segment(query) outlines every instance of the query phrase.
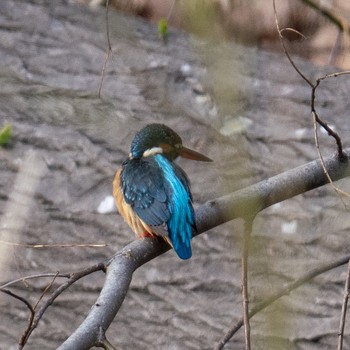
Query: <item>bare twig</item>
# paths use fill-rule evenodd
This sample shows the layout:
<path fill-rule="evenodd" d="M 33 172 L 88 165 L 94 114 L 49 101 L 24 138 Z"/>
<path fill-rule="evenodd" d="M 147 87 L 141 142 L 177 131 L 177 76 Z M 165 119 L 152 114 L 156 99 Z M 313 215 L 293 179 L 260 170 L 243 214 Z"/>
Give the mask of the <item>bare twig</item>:
<path fill-rule="evenodd" d="M 23 243 L 13 242 L 2 240 L 0 240 L 0 244 L 2 244 L 12 246 L 16 246 L 26 248 L 40 249 L 45 248 L 58 248 L 81 247 L 94 248 L 105 247 L 108 245 L 106 244 L 96 244 L 92 243 L 92 244 L 87 243 L 83 244 L 78 244 L 74 243 L 64 244 L 56 243 L 58 244 L 27 244 Z"/>
<path fill-rule="evenodd" d="M 107 49 L 106 55 L 102 69 L 98 92 L 98 96 L 100 99 L 101 95 L 101 92 L 104 79 L 105 75 L 105 72 L 110 55 L 112 53 L 112 49 L 111 44 L 109 30 L 109 15 L 108 17 L 109 11 L 109 0 L 107 0 L 106 3 L 106 32 L 108 48 Z"/>
<path fill-rule="evenodd" d="M 344 42 L 343 47 L 343 51 L 349 48 L 350 25 L 347 19 L 343 16 L 341 16 L 332 11 L 331 10 L 320 5 L 320 2 L 316 2 L 313 0 L 300 0 L 317 11 L 323 15 L 327 19 L 335 25 L 336 25 L 338 29 L 338 33 L 334 48 L 332 49 L 331 58 L 330 62 L 334 62 L 334 55 L 338 52 L 341 45 L 341 39 L 342 37 Z"/>
<path fill-rule="evenodd" d="M 2 288 L 0 291 L 18 300 L 19 300 L 25 304 L 30 311 L 31 315 L 34 317 L 35 311 L 31 304 L 24 298 L 18 295 L 7 289 Z"/>
<path fill-rule="evenodd" d="M 345 31 L 349 33 L 349 26 L 346 21 L 345 18 L 340 17 L 330 10 L 320 5 L 319 2 L 315 2 L 314 0 L 300 0 L 303 2 L 314 9 L 320 13 L 326 18 L 338 27 L 340 31 Z"/>
<path fill-rule="evenodd" d="M 13 280 L 9 281 L 2 285 L 0 285 L 0 290 L 8 287 L 14 284 L 16 284 L 20 282 L 25 282 L 30 279 L 34 279 L 46 277 L 54 277 L 69 278 L 71 274 L 69 273 L 64 274 L 54 273 L 43 273 L 41 274 L 37 274 L 23 277 Z"/>
<path fill-rule="evenodd" d="M 107 265 L 103 263 L 99 263 L 94 265 L 83 270 L 79 271 L 75 273 L 71 273 L 69 279 L 64 283 L 59 286 L 56 290 L 52 292 L 50 296 L 45 302 L 37 311 L 34 318 L 29 324 L 25 333 L 22 337 L 20 341 L 18 349 L 22 349 L 28 340 L 29 337 L 33 331 L 37 326 L 39 322 L 46 310 L 54 301 L 60 294 L 68 288 L 74 283 L 80 279 L 94 272 L 99 271 L 105 271 Z"/>
<path fill-rule="evenodd" d="M 326 175 L 329 181 L 338 194 L 342 193 L 348 196 L 350 195 L 344 191 L 341 190 L 334 185 L 331 176 L 327 172 L 319 147 L 316 123 L 326 130 L 328 134 L 334 138 L 336 142 L 338 155 L 339 159 L 345 161 L 346 156 L 343 150 L 342 140 L 341 139 L 337 132 L 336 132 L 325 122 L 320 118 L 316 110 L 315 104 L 316 96 L 316 91 L 321 81 L 326 79 L 330 77 L 335 77 L 341 75 L 349 74 L 349 72 L 347 71 L 330 74 L 317 79 L 315 84 L 311 82 L 311 80 L 305 76 L 302 72 L 297 66 L 291 57 L 285 45 L 283 35 L 282 36 L 283 29 L 281 29 L 279 24 L 276 7 L 275 0 L 273 0 L 273 6 L 275 18 L 276 26 L 279 36 L 282 47 L 284 52 L 290 63 L 303 80 L 311 87 L 311 99 L 310 103 L 311 107 L 311 113 L 314 121 L 314 125 L 316 145 L 319 154 L 320 160 Z"/>
<path fill-rule="evenodd" d="M 343 265 L 347 263 L 350 258 L 350 254 L 341 258 L 330 263 L 324 264 L 310 271 L 303 276 L 277 292 L 270 297 L 266 299 L 250 310 L 249 317 L 250 319 L 259 312 L 269 306 L 276 301 L 282 297 L 287 295 L 295 289 L 308 282 L 312 279 L 321 274 Z M 221 339 L 214 349 L 215 350 L 221 350 L 225 345 L 239 329 L 243 326 L 244 322 L 243 317 L 233 324 Z"/>
<path fill-rule="evenodd" d="M 337 350 L 343 350 L 343 346 L 344 332 L 346 315 L 348 302 L 350 291 L 350 261 L 349 259 L 348 266 L 347 276 L 346 280 L 344 294 L 344 298 L 342 306 L 341 316 L 339 328 L 338 341 L 338 345 Z"/>
<path fill-rule="evenodd" d="M 34 311 L 35 310 L 42 299 L 43 299 L 44 295 L 48 293 L 57 277 L 58 273 L 58 271 L 56 274 L 50 282 L 45 288 L 43 292 L 41 294 L 37 302 L 34 307 Z"/>
<path fill-rule="evenodd" d="M 309 78 L 307 78 L 297 66 L 294 62 L 289 53 L 285 45 L 284 39 L 282 34 L 283 30 L 280 27 L 278 19 L 276 6 L 275 1 L 276 0 L 273 0 L 273 5 L 275 20 L 276 26 L 281 44 L 284 52 L 290 63 L 303 80 L 311 87 L 313 87 L 313 83 L 311 82 Z"/>
<path fill-rule="evenodd" d="M 252 224 L 253 220 L 251 219 L 245 219 L 245 225 L 243 241 L 242 262 L 242 268 L 241 266 L 242 274 L 242 288 L 243 310 L 244 329 L 245 337 L 245 349 L 250 350 L 251 348 L 250 332 L 249 311 L 249 306 L 248 283 L 248 267 L 249 245 L 252 228 Z"/>
<path fill-rule="evenodd" d="M 343 159 L 345 156 L 343 152 L 343 148 L 341 139 L 339 135 L 325 122 L 321 120 L 316 111 L 315 103 L 316 95 L 316 91 L 321 81 L 332 76 L 336 77 L 337 76 L 347 74 L 349 73 L 344 71 L 345 72 L 340 72 L 343 74 L 337 73 L 332 74 L 334 75 L 327 75 L 316 80 L 316 84 L 312 86 L 311 101 L 311 112 L 315 119 L 318 124 L 327 131 L 328 135 L 332 136 L 335 140 L 337 145 L 338 151 L 338 155 L 340 159 Z"/>
<path fill-rule="evenodd" d="M 348 75 L 350 74 L 350 70 L 345 70 L 347 71 L 343 71 L 327 74 L 317 80 L 321 81 L 320 82 L 326 79 L 332 78 L 336 78 L 336 77 L 344 75 Z"/>
<path fill-rule="evenodd" d="M 21 301 L 26 305 L 30 312 L 30 314 L 28 322 L 28 326 L 26 330 L 24 332 L 19 341 L 19 344 L 23 344 L 22 343 L 28 336 L 28 332 L 30 327 L 33 323 L 33 322 L 35 315 L 35 311 L 31 304 L 24 298 L 16 294 L 9 290 L 5 289 L 0 289 L 0 291 L 11 296 L 16 299 Z"/>
<path fill-rule="evenodd" d="M 305 40 L 306 40 L 306 38 L 304 34 L 303 34 L 299 31 L 293 28 L 289 28 L 290 27 L 286 28 L 282 28 L 280 32 L 281 34 L 286 31 L 290 32 L 295 33 L 300 36 Z"/>
<path fill-rule="evenodd" d="M 346 204 L 343 199 L 340 195 L 345 195 L 343 196 L 349 197 L 350 195 L 348 192 L 344 191 L 334 184 L 334 183 L 330 176 L 325 167 L 324 162 L 323 156 L 320 149 L 318 136 L 317 121 L 317 117 L 314 112 L 312 112 L 314 129 L 314 135 L 315 143 L 319 158 L 320 158 L 322 167 L 325 175 L 328 179 L 329 182 L 334 190 L 335 190 L 344 206 L 346 209 Z"/>

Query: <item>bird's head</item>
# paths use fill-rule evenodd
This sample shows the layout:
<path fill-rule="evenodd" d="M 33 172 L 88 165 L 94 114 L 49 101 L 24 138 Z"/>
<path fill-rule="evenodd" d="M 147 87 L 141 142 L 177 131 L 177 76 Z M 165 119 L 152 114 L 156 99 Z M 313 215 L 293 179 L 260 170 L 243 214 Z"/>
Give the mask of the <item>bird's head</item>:
<path fill-rule="evenodd" d="M 130 157 L 138 159 L 157 154 L 162 154 L 170 160 L 174 160 L 179 156 L 190 159 L 209 162 L 213 160 L 195 151 L 183 146 L 180 136 L 164 124 L 156 124 L 150 124 L 146 126 L 138 132 L 136 134 L 131 144 Z"/>

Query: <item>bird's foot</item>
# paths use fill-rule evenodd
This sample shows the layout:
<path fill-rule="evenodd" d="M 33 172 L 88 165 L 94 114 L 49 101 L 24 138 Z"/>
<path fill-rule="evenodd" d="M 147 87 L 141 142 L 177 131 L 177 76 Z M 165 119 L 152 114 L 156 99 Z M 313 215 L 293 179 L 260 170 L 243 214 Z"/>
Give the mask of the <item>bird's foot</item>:
<path fill-rule="evenodd" d="M 147 231 L 144 232 L 138 235 L 138 239 L 147 238 L 145 237 L 152 238 L 157 238 L 157 236 L 156 235 L 151 233 Z"/>

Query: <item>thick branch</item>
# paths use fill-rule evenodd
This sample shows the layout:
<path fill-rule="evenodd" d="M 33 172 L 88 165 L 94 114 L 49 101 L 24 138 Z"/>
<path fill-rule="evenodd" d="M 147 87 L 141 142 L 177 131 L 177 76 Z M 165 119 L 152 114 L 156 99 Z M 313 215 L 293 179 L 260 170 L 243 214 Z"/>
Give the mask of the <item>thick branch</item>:
<path fill-rule="evenodd" d="M 209 201 L 196 210 L 196 215 L 198 234 L 238 217 L 252 217 L 264 209 L 274 204 L 327 184 L 328 180 L 319 160 L 311 162 L 238 191 L 214 200 Z M 106 331 L 119 310 L 127 293 L 133 272 L 139 267 L 154 258 L 170 249 L 164 241 L 147 238 L 132 242 L 109 261 L 105 283 L 100 295 L 87 317 L 77 329 L 58 349 L 63 350 L 91 349 L 97 343 L 101 330 Z M 325 165 L 333 181 L 346 177 L 350 175 L 349 161 L 341 160 L 336 155 L 324 159 Z M 350 149 L 346 149 L 346 156 L 350 157 Z"/>

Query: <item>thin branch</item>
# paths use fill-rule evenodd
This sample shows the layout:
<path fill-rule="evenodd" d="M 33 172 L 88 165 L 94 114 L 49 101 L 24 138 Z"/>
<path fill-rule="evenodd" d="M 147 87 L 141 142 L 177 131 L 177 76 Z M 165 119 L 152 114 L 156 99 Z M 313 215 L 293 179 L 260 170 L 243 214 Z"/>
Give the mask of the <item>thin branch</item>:
<path fill-rule="evenodd" d="M 350 70 L 347 70 L 343 71 L 327 74 L 317 80 L 321 81 L 320 82 L 326 79 L 333 78 L 338 78 L 336 77 L 344 75 L 348 75 L 350 74 Z"/>
<path fill-rule="evenodd" d="M 282 47 L 284 52 L 290 63 L 303 80 L 312 88 L 311 95 L 311 112 L 313 117 L 316 121 L 322 127 L 327 131 L 328 135 L 332 136 L 335 140 L 337 145 L 338 153 L 340 160 L 345 160 L 345 155 L 343 151 L 342 141 L 340 137 L 333 129 L 329 127 L 327 123 L 325 122 L 319 117 L 315 107 L 316 91 L 321 81 L 326 79 L 329 77 L 335 77 L 341 75 L 348 74 L 348 71 L 341 72 L 323 76 L 323 77 L 317 79 L 315 84 L 311 82 L 311 80 L 307 78 L 297 66 L 294 62 L 285 46 L 284 40 L 278 19 L 276 7 L 275 0 L 273 0 L 273 6 L 276 25 Z M 330 177 L 328 173 L 327 176 L 331 184 L 333 183 L 331 176 Z M 316 147 L 318 144 L 318 138 L 316 132 L 315 136 L 316 140 Z M 322 164 L 323 162 L 323 157 L 320 157 Z M 323 168 L 326 169 L 326 168 L 323 164 Z"/>
<path fill-rule="evenodd" d="M 266 299 L 250 310 L 249 318 L 251 318 L 258 313 L 282 297 L 289 294 L 295 289 L 303 285 L 308 282 L 312 279 L 319 275 L 343 265 L 347 263 L 350 258 L 350 254 L 341 258 L 330 263 L 325 264 L 312 270 L 308 272 L 303 276 L 277 292 L 270 297 Z M 215 350 L 221 350 L 225 345 L 239 329 L 243 326 L 244 322 L 243 318 L 241 318 L 234 324 L 233 324 L 221 339 L 214 349 Z"/>
<path fill-rule="evenodd" d="M 40 302 L 43 298 L 48 292 L 51 288 L 53 284 L 57 277 L 58 273 L 57 271 L 57 273 L 50 282 L 45 288 L 43 292 L 41 294 L 37 302 L 34 307 L 34 311 L 35 310 Z"/>
<path fill-rule="evenodd" d="M 242 288 L 243 310 L 244 329 L 245 337 L 245 350 L 251 350 L 250 326 L 249 319 L 249 306 L 248 283 L 248 266 L 249 248 L 250 238 L 252 230 L 252 225 L 253 219 L 246 219 L 244 226 L 243 248 L 242 257 L 242 268 L 241 266 L 242 274 Z"/>
<path fill-rule="evenodd" d="M 2 288 L 0 291 L 18 300 L 19 300 L 25 304 L 30 311 L 31 314 L 34 318 L 35 311 L 31 304 L 24 298 L 16 294 L 9 290 Z"/>
<path fill-rule="evenodd" d="M 316 90 L 320 84 L 321 81 L 326 79 L 327 77 L 327 76 L 323 76 L 325 77 L 318 78 L 315 85 L 312 87 L 311 100 L 311 112 L 317 123 L 327 131 L 328 135 L 332 136 L 335 140 L 337 145 L 338 151 L 338 155 L 340 159 L 343 159 L 345 156 L 343 152 L 343 148 L 341 139 L 337 132 L 336 132 L 331 128 L 330 128 L 328 124 L 320 119 L 316 111 L 315 103 L 316 95 Z M 329 75 L 328 77 L 332 76 L 340 76 L 339 72 L 338 75 L 334 75 L 335 73 L 333 75 Z M 349 74 L 346 72 L 341 72 L 344 74 Z"/>
<path fill-rule="evenodd" d="M 342 195 L 349 197 L 350 195 L 348 192 L 344 191 L 337 186 L 335 185 L 328 172 L 324 164 L 324 161 L 323 156 L 320 149 L 318 136 L 317 119 L 317 115 L 313 112 L 312 111 L 314 130 L 314 136 L 316 148 L 318 153 L 325 176 L 327 177 L 330 184 L 336 192 L 338 195 L 345 208 L 346 208 L 346 204 L 341 196 Z"/>
<path fill-rule="evenodd" d="M 281 34 L 286 31 L 294 33 L 298 35 L 304 39 L 305 41 L 306 39 L 305 35 L 300 32 L 297 30 L 293 28 L 291 28 L 287 27 L 289 28 L 282 28 L 280 31 Z"/>
<path fill-rule="evenodd" d="M 195 236 L 233 219 L 241 217 L 246 218 L 248 214 L 254 216 L 264 209 L 274 204 L 319 187 L 328 184 L 328 180 L 324 173 L 319 160 L 311 162 L 225 196 L 207 202 L 196 210 L 196 224 L 198 231 Z M 108 265 L 105 283 L 97 300 L 85 319 L 75 331 L 58 349 L 63 350 L 87 350 L 96 344 L 100 327 L 106 332 L 119 310 L 127 294 L 134 270 L 156 257 L 168 251 L 170 247 L 162 239 L 143 238 L 135 241 L 126 246 L 111 259 Z M 328 172 L 334 181 L 350 175 L 350 166 L 348 162 L 341 162 L 337 156 L 324 158 L 324 163 Z M 350 155 L 350 148 L 345 151 Z M 299 285 L 306 282 L 300 281 Z M 298 282 L 295 282 L 295 289 Z"/>
<path fill-rule="evenodd" d="M 285 45 L 283 36 L 280 27 L 278 19 L 276 7 L 275 0 L 273 0 L 273 5 L 275 20 L 276 26 L 278 33 L 281 45 L 285 54 L 288 59 L 290 63 L 303 80 L 304 80 L 312 89 L 314 85 L 313 84 L 302 72 L 296 65 L 289 54 L 289 53 Z"/>
<path fill-rule="evenodd" d="M 344 300 L 342 306 L 341 316 L 339 328 L 338 341 L 338 345 L 337 350 L 343 350 L 344 331 L 347 308 L 350 291 L 350 261 L 349 259 L 348 266 L 347 277 L 346 279 L 344 295 Z"/>
<path fill-rule="evenodd" d="M 78 247 L 97 248 L 101 247 L 105 247 L 108 245 L 106 244 L 91 244 L 87 243 L 83 244 L 78 244 L 74 243 L 64 244 L 56 243 L 58 244 L 27 244 L 23 243 L 13 242 L 2 240 L 0 240 L 0 244 L 2 244 L 12 246 L 16 246 L 26 248 L 40 249 L 47 248 L 67 248 L 74 247 L 72 248 Z"/>
<path fill-rule="evenodd" d="M 47 309 L 61 293 L 71 286 L 74 283 L 80 279 L 94 272 L 99 271 L 105 271 L 107 265 L 103 263 L 99 263 L 80 271 L 70 274 L 70 278 L 64 283 L 59 286 L 56 290 L 52 292 L 50 296 L 46 301 L 37 311 L 34 318 L 27 328 L 26 336 L 21 339 L 18 349 L 22 349 L 28 340 L 29 337 L 33 331 L 37 326 L 40 320 Z"/>
<path fill-rule="evenodd" d="M 98 91 L 98 96 L 100 99 L 101 95 L 101 92 L 105 75 L 105 72 L 110 55 L 112 53 L 112 49 L 111 44 L 109 30 L 109 15 L 108 17 L 109 11 L 109 0 L 107 0 L 106 3 L 106 32 L 108 48 L 107 49 L 106 55 L 103 66 L 102 68 L 100 81 Z"/>
<path fill-rule="evenodd" d="M 23 277 L 7 282 L 2 285 L 0 285 L 0 290 L 8 287 L 14 284 L 16 284 L 20 282 L 26 282 L 27 280 L 40 278 L 47 277 L 54 277 L 69 278 L 71 274 L 69 273 L 64 274 L 54 273 L 43 273 L 41 274 L 37 274 Z"/>
<path fill-rule="evenodd" d="M 348 20 L 343 16 L 339 15 L 327 8 L 323 6 L 321 6 L 320 2 L 316 2 L 313 0 L 300 0 L 304 3 L 320 13 L 327 19 L 335 25 L 336 25 L 338 29 L 338 33 L 336 41 L 331 53 L 330 57 L 332 58 L 330 62 L 334 62 L 335 52 L 339 51 L 341 39 L 341 35 L 344 39 L 344 46 L 343 44 L 344 49 L 342 50 L 346 50 L 349 46 L 350 26 Z"/>
<path fill-rule="evenodd" d="M 349 26 L 344 18 L 338 16 L 330 10 L 324 7 L 320 6 L 320 4 L 315 2 L 314 0 L 300 0 L 320 13 L 326 18 L 338 27 L 338 29 L 344 32 L 345 31 L 349 33 Z"/>
<path fill-rule="evenodd" d="M 16 299 L 21 301 L 22 302 L 26 305 L 30 312 L 30 314 L 28 322 L 28 326 L 21 336 L 20 341 L 19 339 L 19 344 L 23 344 L 21 343 L 29 336 L 28 334 L 30 326 L 32 325 L 34 320 L 35 314 L 35 310 L 29 302 L 24 298 L 16 294 L 9 290 L 3 288 L 0 291 L 13 297 Z"/>

